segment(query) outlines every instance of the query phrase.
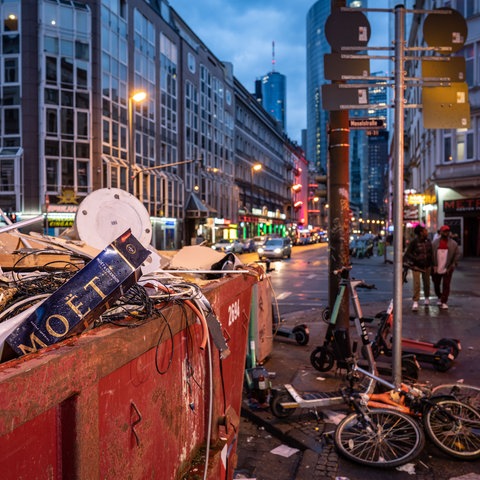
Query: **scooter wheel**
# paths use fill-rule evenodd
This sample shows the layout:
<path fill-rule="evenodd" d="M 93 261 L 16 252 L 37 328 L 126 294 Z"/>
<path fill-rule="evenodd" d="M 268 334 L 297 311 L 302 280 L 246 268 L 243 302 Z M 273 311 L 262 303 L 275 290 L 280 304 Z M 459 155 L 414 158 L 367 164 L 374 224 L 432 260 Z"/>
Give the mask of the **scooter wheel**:
<path fill-rule="evenodd" d="M 298 326 L 293 328 L 292 333 L 294 334 L 297 344 L 303 346 L 307 345 L 309 341 L 309 334 L 305 328 L 306 327 L 300 326 Z"/>
<path fill-rule="evenodd" d="M 330 309 L 331 308 L 327 307 L 323 309 L 321 316 L 322 320 L 326 323 L 329 323 L 330 317 Z"/>
<path fill-rule="evenodd" d="M 310 361 L 313 367 L 319 371 L 324 372 L 328 371 L 333 368 L 335 359 L 332 352 L 325 347 L 321 346 L 312 351 L 310 357 Z"/>
<path fill-rule="evenodd" d="M 449 349 L 454 357 L 456 359 L 460 351 L 458 347 L 458 343 L 456 340 L 448 338 L 441 338 L 434 346 L 435 348 L 442 349 Z"/>
<path fill-rule="evenodd" d="M 286 418 L 293 414 L 296 408 L 283 408 L 282 403 L 292 402 L 293 400 L 289 393 L 285 391 L 274 393 L 270 401 L 270 408 L 274 416 L 278 418 Z"/>
<path fill-rule="evenodd" d="M 444 372 L 448 371 L 451 367 L 453 363 L 453 360 L 448 356 L 450 355 L 442 354 L 437 355 L 436 353 L 433 363 L 433 365 L 436 370 L 440 372 Z"/>
<path fill-rule="evenodd" d="M 413 381 L 417 381 L 419 376 L 419 369 L 418 364 L 416 361 L 409 358 L 402 358 L 402 373 L 403 377 L 409 380 Z"/>

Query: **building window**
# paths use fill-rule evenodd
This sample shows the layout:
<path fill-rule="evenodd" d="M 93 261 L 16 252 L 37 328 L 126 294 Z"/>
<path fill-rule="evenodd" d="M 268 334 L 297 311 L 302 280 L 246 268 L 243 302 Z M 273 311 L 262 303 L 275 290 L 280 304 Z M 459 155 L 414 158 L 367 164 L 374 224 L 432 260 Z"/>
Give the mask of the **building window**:
<path fill-rule="evenodd" d="M 19 83 L 19 77 L 18 58 L 4 58 L 4 66 L 3 70 L 4 74 L 4 83 Z"/>
<path fill-rule="evenodd" d="M 47 191 L 53 192 L 57 192 L 59 190 L 58 179 L 58 165 L 59 161 L 56 159 L 46 159 L 46 173 Z"/>
<path fill-rule="evenodd" d="M 473 87 L 475 83 L 475 72 L 474 67 L 475 69 L 474 60 L 475 59 L 474 52 L 474 45 L 470 44 L 465 47 L 463 51 L 463 54 L 465 58 L 466 66 L 466 78 L 465 80 L 469 86 L 469 87 Z"/>
<path fill-rule="evenodd" d="M 5 192 L 9 192 L 14 191 L 14 159 L 2 159 L 0 162 L 0 191 Z"/>
<path fill-rule="evenodd" d="M 461 129 L 463 130 L 457 130 L 456 143 L 456 159 L 458 162 L 473 159 L 473 148 L 474 140 L 472 131 L 468 131 Z"/>
<path fill-rule="evenodd" d="M 46 131 L 47 135 L 56 136 L 58 133 L 58 113 L 56 109 L 47 108 L 46 111 Z"/>
<path fill-rule="evenodd" d="M 56 84 L 57 82 L 57 59 L 53 57 L 49 57 L 47 56 L 45 60 L 46 64 L 46 81 L 47 83 Z"/>
<path fill-rule="evenodd" d="M 196 61 L 195 57 L 192 53 L 188 53 L 187 59 L 188 64 L 188 68 L 190 72 L 194 74 L 196 71 Z"/>
<path fill-rule="evenodd" d="M 4 108 L 4 135 L 18 135 L 20 132 L 20 117 L 18 108 Z"/>
<path fill-rule="evenodd" d="M 452 156 L 452 140 L 450 136 L 445 136 L 444 139 L 444 157 L 443 159 L 444 163 L 451 163 L 453 159 Z"/>

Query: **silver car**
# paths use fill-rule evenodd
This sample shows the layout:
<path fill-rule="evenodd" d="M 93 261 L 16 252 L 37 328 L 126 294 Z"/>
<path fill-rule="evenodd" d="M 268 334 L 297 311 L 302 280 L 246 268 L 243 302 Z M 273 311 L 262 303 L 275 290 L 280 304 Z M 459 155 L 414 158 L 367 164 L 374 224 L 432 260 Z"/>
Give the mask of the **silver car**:
<path fill-rule="evenodd" d="M 260 260 L 265 259 L 277 259 L 290 258 L 291 256 L 292 247 L 291 242 L 289 238 L 269 238 L 264 244 L 257 249 L 257 252 Z"/>

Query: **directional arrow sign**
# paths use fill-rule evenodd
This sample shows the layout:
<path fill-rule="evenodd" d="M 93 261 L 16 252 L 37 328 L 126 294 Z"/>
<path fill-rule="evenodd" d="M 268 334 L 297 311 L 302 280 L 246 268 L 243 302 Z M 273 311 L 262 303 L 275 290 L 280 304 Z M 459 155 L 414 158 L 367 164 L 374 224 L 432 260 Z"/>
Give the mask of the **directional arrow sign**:
<path fill-rule="evenodd" d="M 325 110 L 332 111 L 350 108 L 361 108 L 368 104 L 368 88 L 341 88 L 341 85 L 335 84 L 324 84 L 322 87 L 322 105 Z"/>

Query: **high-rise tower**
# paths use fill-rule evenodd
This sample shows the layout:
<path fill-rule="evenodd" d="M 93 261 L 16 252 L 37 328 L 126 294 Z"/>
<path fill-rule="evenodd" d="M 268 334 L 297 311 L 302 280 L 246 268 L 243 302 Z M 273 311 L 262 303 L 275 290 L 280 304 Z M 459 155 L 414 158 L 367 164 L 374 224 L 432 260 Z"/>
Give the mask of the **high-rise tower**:
<path fill-rule="evenodd" d="M 284 131 L 286 128 L 286 76 L 275 71 L 275 43 L 272 41 L 272 71 L 263 76 L 262 78 L 256 81 L 256 97 L 261 103 L 263 107 L 279 124 Z"/>
<path fill-rule="evenodd" d="M 307 97 L 307 135 L 305 148 L 307 159 L 317 172 L 326 172 L 327 162 L 327 134 L 328 112 L 322 109 L 321 86 L 325 83 L 323 58 L 325 54 L 330 52 L 330 47 L 325 37 L 324 28 L 326 20 L 330 14 L 330 1 L 318 0 L 309 10 L 307 14 L 306 29 L 307 83 L 306 87 Z"/>

